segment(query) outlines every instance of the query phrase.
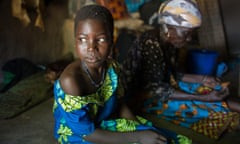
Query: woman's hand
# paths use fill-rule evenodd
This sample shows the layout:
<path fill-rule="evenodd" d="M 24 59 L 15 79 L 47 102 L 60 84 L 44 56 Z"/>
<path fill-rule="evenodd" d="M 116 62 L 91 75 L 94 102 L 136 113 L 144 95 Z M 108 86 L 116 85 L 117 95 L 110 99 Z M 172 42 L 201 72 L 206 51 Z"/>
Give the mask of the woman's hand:
<path fill-rule="evenodd" d="M 207 99 L 204 100 L 211 102 L 221 101 L 225 99 L 229 94 L 229 89 L 226 87 L 222 88 L 222 89 L 218 91 L 214 90 L 208 94 L 206 95 L 201 96 Z"/>
<path fill-rule="evenodd" d="M 204 76 L 202 82 L 203 85 L 213 89 L 215 89 L 216 86 L 220 86 L 221 84 L 221 80 L 219 78 L 210 76 Z"/>
<path fill-rule="evenodd" d="M 145 130 L 147 131 L 141 131 L 139 132 L 139 136 L 138 140 L 139 138 L 139 143 L 142 144 L 166 144 L 167 140 L 164 136 L 160 135 L 157 133 L 150 130 Z"/>

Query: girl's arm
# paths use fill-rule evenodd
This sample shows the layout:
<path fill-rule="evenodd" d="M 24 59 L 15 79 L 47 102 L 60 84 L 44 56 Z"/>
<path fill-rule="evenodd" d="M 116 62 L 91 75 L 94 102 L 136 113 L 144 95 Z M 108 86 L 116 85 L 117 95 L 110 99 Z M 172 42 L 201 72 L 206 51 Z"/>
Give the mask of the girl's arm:
<path fill-rule="evenodd" d="M 133 120 L 137 121 L 137 118 L 136 117 L 127 105 L 124 100 L 124 98 L 120 98 L 119 100 L 120 104 L 119 112 L 119 116 L 122 118 Z"/>
<path fill-rule="evenodd" d="M 150 130 L 141 131 L 129 132 L 113 132 L 105 130 L 100 129 L 96 129 L 93 133 L 89 135 L 84 137 L 87 141 L 99 144 L 123 144 L 132 143 L 151 144 L 162 144 L 166 143 L 166 139 L 162 136 Z"/>
<path fill-rule="evenodd" d="M 103 144 L 122 144 L 129 143 L 156 144 L 162 144 L 166 142 L 166 138 L 159 134 L 150 130 L 146 130 L 129 132 L 114 132 L 97 128 L 93 133 L 85 137 L 86 140 L 94 143 Z M 119 111 L 120 118 L 124 118 L 130 120 L 136 120 L 137 122 L 137 118 L 135 116 L 128 107 L 125 102 L 124 98 L 120 98 L 119 101 L 120 104 Z"/>

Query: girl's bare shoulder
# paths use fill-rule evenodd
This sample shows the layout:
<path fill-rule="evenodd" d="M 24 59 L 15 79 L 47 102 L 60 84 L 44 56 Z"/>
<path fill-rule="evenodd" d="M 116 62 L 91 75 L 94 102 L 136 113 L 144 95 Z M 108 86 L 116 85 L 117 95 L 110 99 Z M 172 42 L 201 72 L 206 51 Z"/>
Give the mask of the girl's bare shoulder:
<path fill-rule="evenodd" d="M 82 74 L 82 69 L 80 64 L 79 61 L 74 61 L 74 62 L 70 64 L 65 68 L 60 77 L 60 83 L 62 88 L 67 94 L 74 95 L 78 96 L 82 94 L 82 84 L 85 83 L 85 79 L 83 73 Z"/>

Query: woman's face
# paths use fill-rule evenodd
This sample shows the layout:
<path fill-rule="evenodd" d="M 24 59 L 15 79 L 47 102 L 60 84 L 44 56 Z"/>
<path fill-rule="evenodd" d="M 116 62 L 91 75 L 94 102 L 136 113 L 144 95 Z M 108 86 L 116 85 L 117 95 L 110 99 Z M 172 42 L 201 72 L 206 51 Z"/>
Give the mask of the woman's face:
<path fill-rule="evenodd" d="M 187 42 L 191 41 L 192 35 L 192 30 L 194 29 L 181 27 L 176 26 L 166 25 L 164 32 L 165 30 L 165 40 L 173 45 L 177 48 L 180 48 L 186 45 Z"/>
<path fill-rule="evenodd" d="M 112 42 L 109 31 L 108 30 L 105 26 L 104 23 L 98 20 L 90 19 L 88 19 L 83 21 L 79 21 L 77 28 L 76 37 L 76 41 L 75 39 L 76 45 L 77 53 L 80 59 L 86 63 L 89 67 L 98 67 L 102 65 L 110 54 L 112 46 Z"/>

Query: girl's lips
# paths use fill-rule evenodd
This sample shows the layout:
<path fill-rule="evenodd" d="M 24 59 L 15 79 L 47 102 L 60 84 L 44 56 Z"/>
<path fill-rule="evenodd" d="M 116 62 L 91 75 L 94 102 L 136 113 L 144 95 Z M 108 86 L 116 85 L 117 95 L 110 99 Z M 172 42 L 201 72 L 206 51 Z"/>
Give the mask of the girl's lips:
<path fill-rule="evenodd" d="M 97 61 L 96 59 L 91 59 L 87 58 L 86 61 L 90 63 L 93 63 Z"/>
<path fill-rule="evenodd" d="M 93 57 L 86 57 L 86 61 L 90 63 L 95 63 L 99 61 L 99 58 Z"/>

